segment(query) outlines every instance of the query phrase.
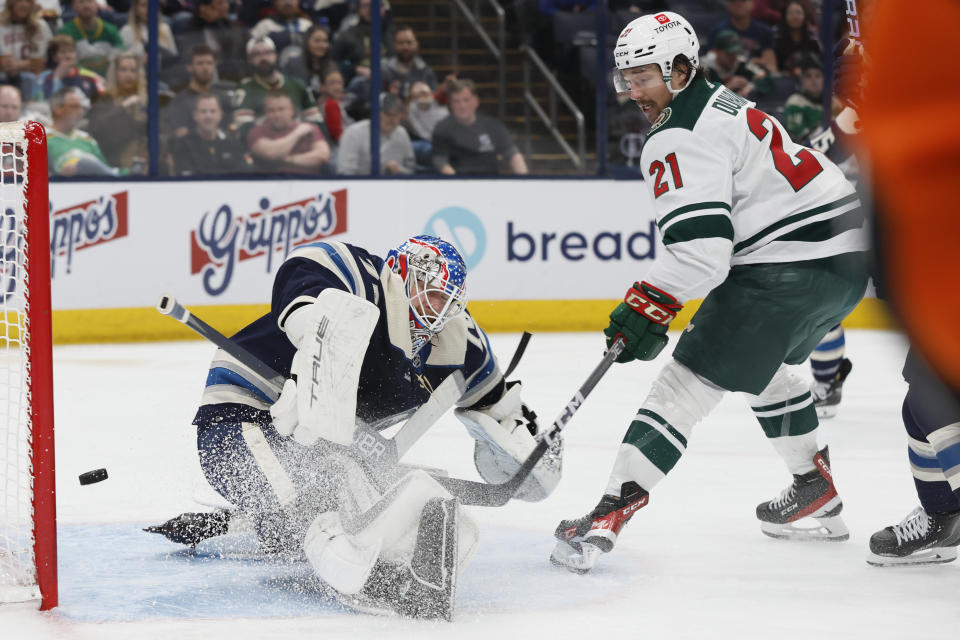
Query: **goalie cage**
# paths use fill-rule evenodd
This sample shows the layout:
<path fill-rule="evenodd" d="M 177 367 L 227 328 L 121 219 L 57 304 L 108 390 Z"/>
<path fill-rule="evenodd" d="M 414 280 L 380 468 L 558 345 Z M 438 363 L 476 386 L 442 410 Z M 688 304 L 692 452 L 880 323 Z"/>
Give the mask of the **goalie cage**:
<path fill-rule="evenodd" d="M 2 214 L 0 245 L 0 301 L 4 313 L 0 322 L 0 349 L 3 359 L 0 369 L 0 477 L 0 608 L 17 604 L 49 609 L 58 605 L 53 420 L 49 224 L 46 135 L 42 126 L 34 122 L 0 123 L 0 210 Z"/>

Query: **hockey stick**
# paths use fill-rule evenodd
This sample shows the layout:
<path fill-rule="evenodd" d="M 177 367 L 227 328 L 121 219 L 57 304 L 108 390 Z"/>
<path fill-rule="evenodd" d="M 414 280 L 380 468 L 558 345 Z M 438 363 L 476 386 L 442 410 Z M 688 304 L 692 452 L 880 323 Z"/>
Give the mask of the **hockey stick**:
<path fill-rule="evenodd" d="M 626 346 L 622 338 L 618 337 L 613 343 L 601 361 L 591 373 L 553 423 L 550 430 L 543 434 L 534 449 L 513 476 L 501 483 L 495 484 L 452 478 L 439 477 L 434 478 L 449 491 L 460 498 L 462 504 L 480 506 L 502 506 L 510 500 L 593 389 Z"/>
<path fill-rule="evenodd" d="M 462 371 L 455 371 L 436 387 L 429 399 L 412 414 L 393 438 L 386 438 L 373 429 L 358 424 L 354 433 L 354 448 L 364 460 L 389 467 L 396 466 L 401 458 L 409 449 L 464 393 L 465 381 Z M 171 295 L 164 294 L 156 305 L 159 312 L 180 322 L 215 344 L 242 364 L 270 382 L 278 390 L 282 388 L 285 377 L 251 353 L 190 312 Z"/>

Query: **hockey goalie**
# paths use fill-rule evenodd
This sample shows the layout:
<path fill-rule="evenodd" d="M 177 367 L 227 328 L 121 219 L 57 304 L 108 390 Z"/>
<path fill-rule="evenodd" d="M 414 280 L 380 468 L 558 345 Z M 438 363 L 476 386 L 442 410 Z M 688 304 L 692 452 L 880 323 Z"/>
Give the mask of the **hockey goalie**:
<path fill-rule="evenodd" d="M 457 578 L 477 549 L 479 530 L 457 499 L 423 469 L 374 463 L 358 454 L 357 429 L 381 429 L 396 423 L 426 402 L 446 378 L 459 371 L 465 384 L 455 412 L 475 440 L 474 461 L 484 481 L 499 484 L 513 474 L 537 443 L 537 416 L 522 402 L 520 382 L 505 382 L 485 334 L 465 309 L 465 264 L 453 245 L 433 236 L 416 236 L 388 253 L 386 260 L 341 242 L 318 242 L 295 249 L 276 272 L 270 312 L 238 332 L 231 340 L 285 376 L 283 385 L 260 376 L 221 349 L 215 354 L 196 419 L 198 457 L 207 482 L 234 507 L 228 511 L 184 514 L 149 530 L 188 546 L 228 532 L 231 519 L 250 522 L 262 551 L 306 559 L 315 574 L 346 603 L 361 610 L 387 611 L 410 617 L 452 619 Z M 543 500 L 559 482 L 563 443 L 556 442 L 515 496 L 527 500 Z"/>

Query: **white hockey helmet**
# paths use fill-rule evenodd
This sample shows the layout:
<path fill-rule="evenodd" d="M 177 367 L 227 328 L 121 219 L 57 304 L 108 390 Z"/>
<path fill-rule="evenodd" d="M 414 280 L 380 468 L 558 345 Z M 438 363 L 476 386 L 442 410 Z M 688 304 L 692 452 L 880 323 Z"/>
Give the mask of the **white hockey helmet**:
<path fill-rule="evenodd" d="M 621 32 L 614 49 L 614 59 L 617 68 L 614 72 L 614 84 L 617 92 L 629 92 L 631 87 L 630 82 L 623 76 L 622 71 L 629 68 L 652 64 L 658 64 L 665 82 L 672 95 L 680 92 L 670 87 L 673 71 L 673 64 L 676 56 L 682 54 L 691 62 L 692 72 L 686 86 L 692 79 L 699 62 L 698 56 L 700 46 L 695 30 L 685 18 L 671 11 L 665 11 L 654 14 L 644 15 L 630 22 Z"/>

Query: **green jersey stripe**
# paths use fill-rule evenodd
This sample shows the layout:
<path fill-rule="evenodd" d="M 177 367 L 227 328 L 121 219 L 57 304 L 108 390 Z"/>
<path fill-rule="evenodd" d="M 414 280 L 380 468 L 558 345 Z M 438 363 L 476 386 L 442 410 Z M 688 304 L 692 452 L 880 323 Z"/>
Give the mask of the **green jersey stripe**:
<path fill-rule="evenodd" d="M 843 207 L 858 200 L 858 194 L 854 193 L 843 198 L 812 209 L 794 214 L 785 218 L 753 235 L 753 236 L 735 245 L 734 249 L 734 253 L 738 253 L 747 248 L 753 245 L 759 244 L 763 239 L 768 238 L 779 230 L 787 226 L 822 213 Z"/>
<path fill-rule="evenodd" d="M 658 221 L 657 225 L 662 231 L 665 225 L 678 216 L 692 211 L 708 209 L 723 209 L 730 213 L 732 207 L 725 202 L 715 201 L 709 202 L 701 202 L 683 206 L 676 209 L 665 215 Z"/>
<path fill-rule="evenodd" d="M 709 214 L 704 216 L 700 216 L 683 220 L 672 225 L 663 236 L 664 245 L 704 238 L 724 238 L 733 242 L 734 228 L 729 216 L 718 214 Z"/>
<path fill-rule="evenodd" d="M 849 230 L 861 228 L 865 221 L 865 215 L 862 207 L 858 207 L 832 218 L 807 225 L 776 238 L 777 241 L 788 241 L 819 242 L 827 240 Z"/>

